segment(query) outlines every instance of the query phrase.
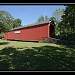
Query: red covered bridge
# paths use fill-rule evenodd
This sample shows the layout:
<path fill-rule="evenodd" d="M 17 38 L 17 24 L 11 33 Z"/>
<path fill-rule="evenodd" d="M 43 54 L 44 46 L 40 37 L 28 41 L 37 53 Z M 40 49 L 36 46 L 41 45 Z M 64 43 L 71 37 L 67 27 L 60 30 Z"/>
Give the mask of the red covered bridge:
<path fill-rule="evenodd" d="M 47 21 L 49 22 L 45 22 L 34 24 L 29 25 L 17 28 L 13 29 L 12 31 L 8 32 L 5 33 L 5 39 L 10 40 L 23 40 L 34 41 L 38 41 L 43 39 L 41 38 L 47 37 L 45 38 L 51 37 L 55 37 L 55 24 L 51 23 L 53 22 Z"/>

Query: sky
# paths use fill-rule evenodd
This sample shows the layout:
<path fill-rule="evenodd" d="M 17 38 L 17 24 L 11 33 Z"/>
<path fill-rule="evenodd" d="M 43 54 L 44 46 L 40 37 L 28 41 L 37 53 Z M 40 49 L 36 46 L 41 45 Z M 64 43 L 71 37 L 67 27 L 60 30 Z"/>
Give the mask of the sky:
<path fill-rule="evenodd" d="M 51 17 L 53 12 L 58 8 L 62 8 L 65 9 L 65 6 L 63 5 L 0 5 L 0 10 L 4 10 L 10 13 L 12 17 L 14 17 L 16 20 L 18 18 L 22 20 L 21 26 L 22 24 L 23 26 L 26 25 L 31 24 L 36 22 L 37 20 L 41 15 Z"/>

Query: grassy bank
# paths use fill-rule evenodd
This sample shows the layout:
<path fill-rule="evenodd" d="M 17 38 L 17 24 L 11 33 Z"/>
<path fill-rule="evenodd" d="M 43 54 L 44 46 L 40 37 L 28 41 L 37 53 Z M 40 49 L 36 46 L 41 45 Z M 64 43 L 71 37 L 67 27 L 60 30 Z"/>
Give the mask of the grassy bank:
<path fill-rule="evenodd" d="M 75 70 L 75 48 L 73 47 L 68 47 L 63 45 L 59 45 L 48 43 L 44 43 L 28 42 L 14 41 L 10 41 L 0 40 L 0 70 L 50 70 L 48 71 L 53 70 Z"/>

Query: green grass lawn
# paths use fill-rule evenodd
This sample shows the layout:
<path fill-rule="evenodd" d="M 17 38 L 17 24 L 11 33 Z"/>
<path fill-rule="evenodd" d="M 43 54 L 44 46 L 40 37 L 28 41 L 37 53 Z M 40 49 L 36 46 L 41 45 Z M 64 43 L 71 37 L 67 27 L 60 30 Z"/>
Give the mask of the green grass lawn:
<path fill-rule="evenodd" d="M 0 70 L 26 70 L 24 71 L 29 70 L 51 70 L 49 71 L 58 70 L 56 71 L 61 70 L 75 70 L 75 47 L 70 47 L 63 45 L 59 45 L 48 43 L 42 43 L 30 42 L 14 41 L 10 41 L 0 40 Z"/>

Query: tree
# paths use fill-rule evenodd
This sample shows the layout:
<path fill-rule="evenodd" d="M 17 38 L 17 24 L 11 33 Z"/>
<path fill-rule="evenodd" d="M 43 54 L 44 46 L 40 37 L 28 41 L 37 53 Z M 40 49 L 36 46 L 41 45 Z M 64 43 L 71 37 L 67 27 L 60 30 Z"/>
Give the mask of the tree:
<path fill-rule="evenodd" d="M 59 8 L 54 11 L 52 17 L 53 15 L 52 19 L 54 17 L 55 22 L 56 26 L 56 35 L 59 36 L 60 34 L 60 27 L 58 26 L 62 25 L 60 23 L 62 20 L 61 16 L 64 14 L 64 9 L 61 9 Z"/>
<path fill-rule="evenodd" d="M 44 16 L 40 16 L 37 21 L 38 22 L 44 22 Z"/>
<path fill-rule="evenodd" d="M 49 20 L 48 16 L 45 16 L 45 21 L 49 21 L 50 19 Z"/>
<path fill-rule="evenodd" d="M 10 15 L 11 14 L 5 11 L 1 10 L 0 11 L 0 33 L 3 32 L 10 31 L 12 28 L 14 18 Z"/>
<path fill-rule="evenodd" d="M 14 28 L 17 27 L 21 26 L 21 20 L 19 19 L 14 19 L 11 15 L 11 14 L 5 11 L 1 10 L 0 11 L 0 33 L 3 32 L 9 31 Z"/>
<path fill-rule="evenodd" d="M 19 19 L 15 19 L 13 22 L 13 28 L 19 27 L 23 25 L 21 25 L 21 20 Z"/>
<path fill-rule="evenodd" d="M 38 22 L 43 22 L 51 20 L 49 19 L 48 16 L 43 17 L 45 16 L 40 16 L 37 21 Z"/>
<path fill-rule="evenodd" d="M 60 28 L 61 28 L 61 34 L 62 38 L 69 40 L 74 40 L 75 42 L 75 37 L 74 39 L 75 35 L 75 5 L 70 5 L 68 6 L 67 6 L 64 12 L 64 15 L 62 16 L 62 20 Z"/>
<path fill-rule="evenodd" d="M 60 8 L 56 9 L 53 13 L 53 17 L 57 18 L 56 19 L 56 20 L 61 21 L 61 16 L 63 15 L 64 11 L 64 9 L 61 9 Z"/>

